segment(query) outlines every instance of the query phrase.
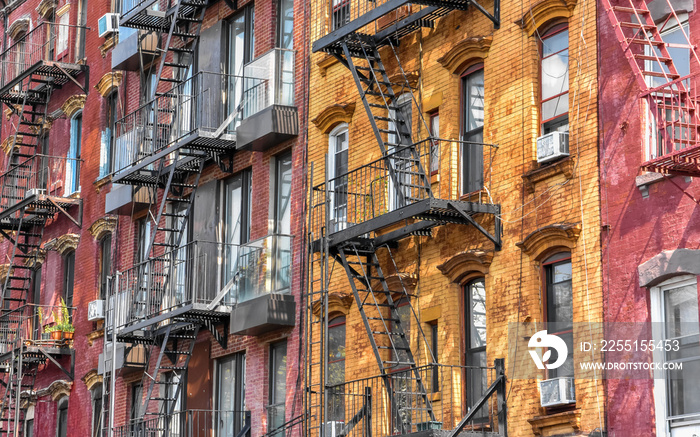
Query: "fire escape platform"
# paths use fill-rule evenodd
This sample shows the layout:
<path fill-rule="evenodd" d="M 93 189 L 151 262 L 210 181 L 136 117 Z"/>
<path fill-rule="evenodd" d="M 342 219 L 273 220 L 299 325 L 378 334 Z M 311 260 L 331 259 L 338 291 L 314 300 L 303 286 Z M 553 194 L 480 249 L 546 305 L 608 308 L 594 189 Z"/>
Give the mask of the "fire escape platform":
<path fill-rule="evenodd" d="M 174 7 L 166 11 L 155 10 L 151 7 L 159 1 L 155 0 L 148 0 L 142 2 L 136 7 L 128 11 L 120 17 L 120 25 L 132 28 L 155 31 L 161 31 L 168 28 L 171 23 L 171 19 L 174 12 Z M 195 0 L 186 5 L 182 3 L 178 15 L 180 17 L 189 17 L 199 7 L 206 6 L 207 2 L 200 0 Z"/>
<path fill-rule="evenodd" d="M 188 156 L 182 157 L 177 163 L 176 172 L 197 165 L 197 160 L 208 157 L 206 152 L 221 153 L 234 150 L 236 145 L 236 136 L 232 134 L 223 134 L 217 138 L 212 131 L 201 129 L 194 129 L 191 133 L 158 152 L 148 156 L 114 174 L 113 179 L 115 183 L 142 185 L 155 185 L 158 181 L 158 171 L 155 167 L 162 158 L 182 148 L 192 149 L 187 152 Z M 167 175 L 168 165 L 164 171 Z"/>
<path fill-rule="evenodd" d="M 24 99 L 24 93 L 13 90 L 16 86 L 27 78 L 33 75 L 40 76 L 46 78 L 52 78 L 51 83 L 54 87 L 59 87 L 71 81 L 84 72 L 88 71 L 88 66 L 74 63 L 66 63 L 54 61 L 40 60 L 25 69 L 0 89 L 0 102 L 11 104 L 21 104 Z M 31 90 L 30 94 L 27 98 L 27 103 L 33 103 L 40 104 L 45 102 L 40 95 L 44 90 L 45 84 Z M 38 94 L 34 98 L 32 94 Z"/>
<path fill-rule="evenodd" d="M 26 213 L 35 216 L 35 218 L 24 219 L 28 227 L 37 224 L 42 224 L 46 218 L 50 217 L 60 212 L 64 212 L 71 207 L 81 205 L 82 199 L 76 198 L 53 196 L 42 194 L 32 194 L 0 212 L 0 229 L 16 230 L 16 224 L 19 219 L 11 217 L 16 212 L 24 208 Z"/>
<path fill-rule="evenodd" d="M 347 39 L 352 40 L 357 32 L 369 25 L 376 20 L 403 6 L 414 4 L 429 6 L 397 22 L 373 36 L 378 46 L 389 36 L 400 38 L 422 27 L 424 23 L 433 21 L 447 14 L 453 10 L 466 10 L 472 2 L 468 0 L 453 0 L 449 1 L 429 0 L 412 1 L 408 0 L 388 0 L 339 28 L 320 38 L 313 43 L 312 48 L 313 52 L 323 51 L 331 53 L 342 54 L 341 42 Z"/>
<path fill-rule="evenodd" d="M 0 355 L 0 364 L 11 364 L 12 360 L 22 354 L 22 361 L 28 365 L 43 365 L 48 359 L 62 371 L 72 380 L 74 377 L 75 353 L 75 349 L 69 346 L 68 341 L 40 340 L 25 340 L 24 344 Z M 71 360 L 69 369 L 67 369 L 56 360 L 66 356 L 70 356 Z M 7 373 L 9 368 L 4 366 L 0 366 L 0 373 Z"/>
<path fill-rule="evenodd" d="M 700 144 L 695 146 L 687 147 L 645 162 L 641 166 L 642 170 L 646 171 L 655 172 L 668 175 L 674 175 L 696 177 L 700 177 Z"/>
<path fill-rule="evenodd" d="M 418 201 L 357 224 L 347 223 L 345 229 L 328 233 L 328 244 L 333 247 L 352 240 L 360 239 L 366 240 L 368 234 L 409 219 L 417 220 L 399 229 L 374 238 L 374 244 L 379 245 L 394 242 L 416 232 L 429 230 L 434 227 L 450 223 L 472 225 L 476 223 L 473 218 L 476 214 L 500 214 L 500 205 L 474 202 L 439 199 L 431 197 Z M 314 252 L 320 251 L 320 239 L 312 242 Z M 499 232 L 497 229 L 495 238 L 500 242 Z M 469 218 L 460 213 L 458 209 L 464 212 Z"/>
<path fill-rule="evenodd" d="M 199 323 L 206 322 L 214 324 L 224 323 L 230 316 L 230 311 L 218 311 L 215 309 L 210 309 L 207 304 L 201 303 L 190 303 L 169 311 L 150 317 L 144 319 L 117 329 L 117 337 L 120 341 L 136 343 L 151 344 L 154 337 L 158 335 L 158 328 L 154 331 L 148 329 L 160 324 L 159 329 L 164 329 L 170 323 L 162 323 L 169 320 L 173 323 L 179 323 L 186 322 Z M 148 333 L 143 332 L 149 330 Z"/>

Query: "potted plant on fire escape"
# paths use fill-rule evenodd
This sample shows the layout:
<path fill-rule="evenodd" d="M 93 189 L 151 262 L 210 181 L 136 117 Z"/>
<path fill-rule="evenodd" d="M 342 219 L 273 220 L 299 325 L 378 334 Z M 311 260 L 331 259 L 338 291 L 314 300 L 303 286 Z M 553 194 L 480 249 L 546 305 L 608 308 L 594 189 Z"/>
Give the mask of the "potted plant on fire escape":
<path fill-rule="evenodd" d="M 58 326 L 62 332 L 64 339 L 68 340 L 72 340 L 74 337 L 75 328 L 72 323 L 70 314 L 66 305 L 65 301 L 62 297 L 61 299 L 60 318 L 58 324 Z"/>

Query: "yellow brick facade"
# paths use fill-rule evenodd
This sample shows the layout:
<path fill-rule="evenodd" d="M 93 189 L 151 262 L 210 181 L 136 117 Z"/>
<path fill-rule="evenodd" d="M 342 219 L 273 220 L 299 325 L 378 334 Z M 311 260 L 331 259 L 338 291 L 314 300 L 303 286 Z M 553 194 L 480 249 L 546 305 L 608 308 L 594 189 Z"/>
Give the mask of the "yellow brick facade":
<path fill-rule="evenodd" d="M 496 144 L 497 148 L 485 147 L 485 189 L 480 195 L 482 200 L 490 198 L 501 207 L 503 223 L 502 250 L 493 252 L 495 246 L 474 228 L 450 223 L 432 230 L 432 237 L 414 236 L 403 239 L 392 253 L 400 272 L 416 280 L 413 304 L 425 330 L 436 321 L 439 329 L 440 364 L 464 365 L 464 304 L 462 285 L 468 279 L 484 276 L 487 295 L 487 353 L 489 366 L 498 358 L 506 358 L 508 421 L 508 433 L 512 436 L 551 435 L 566 433 L 589 434 L 597 428 L 604 428 L 605 401 L 602 380 L 576 379 L 576 408 L 555 416 L 540 407 L 537 381 L 510 378 L 514 366 L 509 356 L 509 326 L 517 326 L 519 339 L 533 334 L 543 317 L 541 261 L 555 252 L 571 250 L 574 323 L 602 322 L 602 304 L 597 132 L 596 3 L 582 1 L 529 1 L 501 3 L 501 28 L 495 30 L 491 22 L 477 10 L 454 11 L 437 21 L 433 29 L 425 29 L 405 37 L 396 49 L 403 69 L 410 78 L 416 78 L 414 94 L 421 107 L 413 106 L 413 141 L 426 138 L 427 110 L 440 110 L 440 138 L 458 140 L 460 129 L 460 74 L 471 65 L 483 62 L 485 87 L 484 143 Z M 380 151 L 349 69 L 322 53 L 314 53 L 311 60 L 309 115 L 309 162 L 314 164 L 312 186 L 323 182 L 325 156 L 329 145 L 328 131 L 341 120 L 349 121 L 349 166 L 351 170 L 380 157 Z M 539 68 L 537 35 L 556 22 L 569 22 L 569 83 L 570 159 L 555 164 L 541 166 L 536 163 L 536 139 L 539 134 Z M 373 375 L 378 372 L 369 339 L 354 301 L 346 314 L 346 381 Z M 444 143 L 441 149 L 439 177 L 432 178 L 435 197 L 458 199 L 459 149 L 457 143 Z M 352 293 L 342 264 L 330 261 L 330 291 L 344 296 Z M 411 344 L 419 364 L 430 362 L 415 325 L 411 328 Z M 389 76 L 401 73 L 390 47 L 380 49 Z M 387 274 L 394 273 L 387 252 L 383 249 L 378 253 Z M 333 106 L 346 109 L 329 123 L 321 122 Z M 485 214 L 476 220 L 492 232 L 494 228 L 494 217 Z M 453 257 L 468 251 L 482 251 L 462 259 Z M 455 415 L 467 406 L 448 406 Z M 313 0 L 311 10 L 321 9 L 320 2 Z M 318 38 L 319 29 L 312 29 L 312 40 Z M 521 348 L 518 357 L 530 357 Z M 527 348 L 527 342 L 520 341 L 518 347 Z"/>

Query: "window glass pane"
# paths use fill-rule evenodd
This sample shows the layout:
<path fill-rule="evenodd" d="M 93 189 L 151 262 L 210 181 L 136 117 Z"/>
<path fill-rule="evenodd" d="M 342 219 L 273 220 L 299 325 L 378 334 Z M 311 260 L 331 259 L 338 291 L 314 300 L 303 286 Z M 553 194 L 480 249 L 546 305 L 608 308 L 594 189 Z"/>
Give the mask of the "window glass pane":
<path fill-rule="evenodd" d="M 411 314 L 410 304 L 398 302 L 397 311 L 401 326 L 406 336 L 406 340 L 410 342 Z M 403 363 L 408 362 L 408 352 L 404 350 L 397 350 L 393 360 Z M 396 347 L 402 347 L 405 345 L 400 338 L 394 336 L 393 339 Z M 396 322 L 392 322 L 392 331 L 396 332 L 398 329 L 398 325 Z M 398 367 L 405 367 L 405 364 L 397 364 Z"/>
<path fill-rule="evenodd" d="M 216 425 L 219 431 L 219 435 L 237 435 L 238 431 L 242 428 L 244 419 L 242 412 L 245 408 L 245 353 L 238 353 L 217 361 L 217 375 L 216 408 L 219 412 L 215 418 Z"/>
<path fill-rule="evenodd" d="M 698 305 L 697 288 L 694 286 L 686 286 L 670 289 L 665 291 L 664 298 L 666 338 L 674 338 L 692 335 L 698 333 Z"/>
<path fill-rule="evenodd" d="M 544 38 L 542 44 L 543 57 L 546 57 L 563 50 L 568 48 L 568 30 L 565 30 Z"/>
<path fill-rule="evenodd" d="M 554 96 L 568 91 L 569 78 L 568 65 L 568 50 L 562 52 L 543 59 L 542 62 L 542 86 L 541 90 L 542 96 L 542 100 L 548 99 Z"/>
<path fill-rule="evenodd" d="M 293 0 L 280 0 L 279 7 L 279 38 L 278 45 L 280 48 L 293 49 L 294 16 L 293 11 L 294 4 Z"/>
<path fill-rule="evenodd" d="M 486 327 L 485 288 L 483 280 L 471 282 L 469 287 L 470 309 L 470 348 L 486 346 Z"/>
<path fill-rule="evenodd" d="M 466 77 L 463 82 L 464 90 L 465 94 L 464 98 L 467 103 L 465 117 L 465 133 L 484 126 L 484 73 L 482 68 Z"/>
<path fill-rule="evenodd" d="M 566 114 L 570 108 L 568 106 L 569 102 L 569 98 L 568 93 L 562 95 L 542 103 L 542 120 L 548 120 L 559 115 Z"/>
<path fill-rule="evenodd" d="M 270 397 L 268 429 L 270 431 L 281 428 L 285 421 L 286 372 L 287 345 L 286 341 L 272 345 L 271 350 L 270 389 Z M 281 437 L 283 432 L 272 434 Z"/>

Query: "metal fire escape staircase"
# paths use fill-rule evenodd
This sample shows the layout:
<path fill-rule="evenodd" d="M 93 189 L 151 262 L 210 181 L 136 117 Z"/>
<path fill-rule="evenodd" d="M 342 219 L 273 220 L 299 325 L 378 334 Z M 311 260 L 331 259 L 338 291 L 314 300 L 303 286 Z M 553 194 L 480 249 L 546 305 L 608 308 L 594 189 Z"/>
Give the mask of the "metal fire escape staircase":
<path fill-rule="evenodd" d="M 186 232 L 200 178 L 207 161 L 213 159 L 223 167 L 219 160 L 221 147 L 195 142 L 188 144 L 180 143 L 168 146 L 151 159 L 151 163 L 131 173 L 127 171 L 118 178 L 120 182 L 134 185 L 136 190 L 148 190 L 150 202 L 147 219 L 151 222 L 152 230 L 148 240 L 147 260 L 140 265 L 139 277 L 144 279 L 138 286 L 143 300 L 134 300 L 134 307 L 143 309 L 148 314 L 158 314 L 151 307 L 158 304 L 172 286 L 171 278 L 178 262 L 178 249 L 186 240 Z M 206 327 L 222 346 L 226 347 L 228 324 L 224 323 L 224 333 L 219 332 L 215 326 L 223 321 L 221 314 L 188 310 L 186 305 L 182 309 L 151 317 L 116 331 L 116 340 L 134 345 L 141 344 L 146 346 L 145 367 L 142 380 L 144 396 L 138 415 L 143 419 L 136 427 L 146 435 L 167 435 L 176 404 L 184 390 L 189 362 L 200 328 Z M 160 59 L 157 63 L 157 80 L 151 98 L 177 99 L 178 85 L 182 84 L 184 73 L 192 66 L 207 4 L 207 0 L 178 0 L 164 11 L 154 10 L 153 1 L 147 1 L 122 16 L 121 25 L 158 32 L 161 37 Z M 177 106 L 163 108 L 153 100 L 151 122 L 146 125 L 149 130 L 165 129 L 177 122 Z M 158 259 L 162 268 L 149 268 L 150 261 Z M 103 412 L 109 408 L 105 400 Z M 110 415 L 105 414 L 105 426 Z M 107 381 L 104 387 L 112 387 Z"/>
<path fill-rule="evenodd" d="M 314 51 L 323 50 L 333 55 L 351 71 L 383 158 L 388 181 L 394 187 L 395 205 L 390 211 L 361 223 L 347 223 L 342 226 L 333 226 L 330 221 L 328 199 L 325 205 L 325 224 L 319 235 L 311 235 L 308 303 L 307 388 L 309 396 L 307 411 L 318 420 L 319 435 L 329 432 L 325 427 L 330 387 L 325 379 L 328 372 L 328 317 L 329 257 L 333 257 L 343 265 L 372 347 L 389 399 L 410 396 L 413 402 L 398 413 L 410 417 L 414 414 L 435 420 L 435 414 L 411 346 L 411 338 L 404 325 L 408 320 L 402 320 L 401 311 L 405 311 L 419 333 L 418 342 L 428 345 L 412 302 L 412 296 L 403 284 L 395 289 L 390 288 L 376 251 L 385 249 L 397 277 L 402 277 L 391 252 L 398 240 L 411 235 L 427 235 L 433 227 L 449 223 L 459 223 L 474 226 L 500 249 L 500 220 L 496 217 L 493 235 L 476 222 L 473 216 L 480 213 L 500 214 L 499 205 L 484 205 L 435 198 L 416 143 L 412 143 L 410 125 L 397 103 L 397 90 L 410 90 L 412 99 L 417 102 L 393 46 L 400 37 L 432 22 L 452 9 L 465 9 L 472 2 L 453 2 L 448 5 L 441 2 L 441 7 L 430 6 L 395 25 L 372 36 L 356 32 L 378 16 L 374 13 L 364 20 L 355 20 L 315 42 Z M 403 75 L 402 83 L 392 83 L 379 53 L 381 46 L 390 46 Z M 340 435 L 348 435 L 363 417 L 367 420 L 370 407 L 365 404 L 345 426 Z M 416 219 L 401 228 L 380 234 L 373 232 L 409 218 Z M 411 424 L 403 421 L 395 427 L 394 432 L 406 433 L 411 431 Z M 391 373 L 401 371 L 403 382 L 398 388 L 391 378 Z M 496 17 L 487 14 L 498 27 L 498 2 L 496 2 Z M 324 189 L 327 193 L 334 190 L 327 181 Z M 319 264 L 320 272 L 314 272 L 314 264 Z"/>
<path fill-rule="evenodd" d="M 648 156 L 649 160 L 641 165 L 642 170 L 656 172 L 669 175 L 700 176 L 700 121 L 698 114 L 698 99 L 693 84 L 697 80 L 693 74 L 682 78 L 668 49 L 674 46 L 663 40 L 659 26 L 680 23 L 679 17 L 673 10 L 671 2 L 667 2 L 672 13 L 660 24 L 655 23 L 646 0 L 627 0 L 614 5 L 610 0 L 602 0 L 602 4 L 614 29 L 617 38 L 656 123 L 658 142 Z M 700 62 L 694 47 L 688 40 L 688 31 L 682 28 L 690 55 L 691 66 Z"/>

